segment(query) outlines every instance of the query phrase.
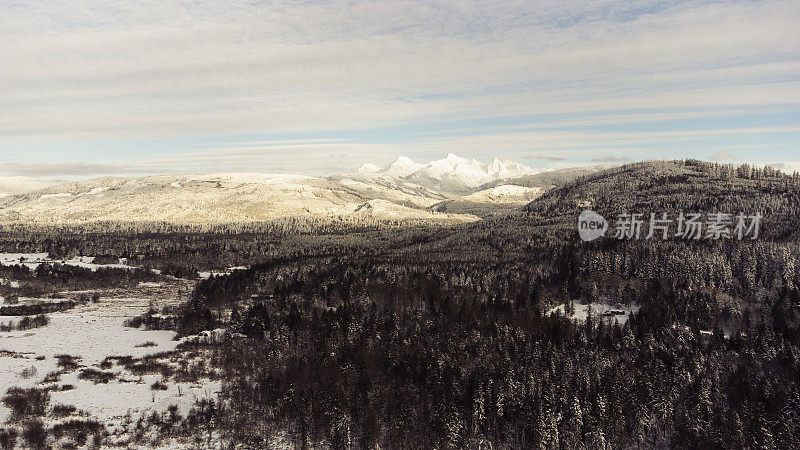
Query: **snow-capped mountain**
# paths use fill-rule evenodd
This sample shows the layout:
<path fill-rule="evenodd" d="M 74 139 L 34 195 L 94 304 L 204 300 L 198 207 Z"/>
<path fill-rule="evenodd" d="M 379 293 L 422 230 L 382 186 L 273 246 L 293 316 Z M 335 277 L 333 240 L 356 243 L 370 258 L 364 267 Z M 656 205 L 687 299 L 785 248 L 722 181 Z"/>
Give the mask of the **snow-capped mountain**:
<path fill-rule="evenodd" d="M 512 161 L 502 162 L 496 158 L 487 164 L 482 163 L 474 159 L 466 159 L 453 154 L 449 154 L 444 158 L 423 164 L 417 163 L 404 156 L 400 156 L 397 160 L 383 170 L 378 171 L 372 170 L 368 171 L 359 169 L 360 174 L 366 172 L 402 178 L 410 182 L 438 190 L 454 193 L 465 193 L 487 183 L 507 178 L 534 174 L 540 171 Z"/>
<path fill-rule="evenodd" d="M 404 156 L 399 156 L 394 162 L 381 172 L 388 175 L 399 177 L 406 177 L 421 169 L 425 165 L 414 162 L 409 158 Z"/>
<path fill-rule="evenodd" d="M 369 163 L 364 163 L 357 169 L 356 173 L 377 173 L 381 171 L 380 167 L 376 165 Z"/>

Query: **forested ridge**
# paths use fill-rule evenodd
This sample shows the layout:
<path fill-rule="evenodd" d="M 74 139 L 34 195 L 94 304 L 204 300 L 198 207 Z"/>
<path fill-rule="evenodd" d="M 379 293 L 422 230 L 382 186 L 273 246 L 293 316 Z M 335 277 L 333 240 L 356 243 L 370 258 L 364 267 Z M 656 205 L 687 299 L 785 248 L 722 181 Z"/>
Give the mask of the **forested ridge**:
<path fill-rule="evenodd" d="M 796 448 L 800 443 L 800 303 L 797 232 L 799 180 L 776 171 L 687 161 L 638 163 L 584 177 L 533 201 L 523 212 L 372 246 L 366 243 L 336 255 L 319 252 L 272 259 L 248 269 L 200 283 L 181 320 L 184 334 L 221 326 L 249 337 L 221 343 L 215 361 L 228 379 L 218 403 L 206 411 L 214 428 L 232 443 L 260 447 L 282 435 L 298 446 L 437 448 L 444 447 L 580 448 L 666 447 L 677 448 Z M 587 244 L 577 239 L 575 218 L 587 206 L 611 218 L 622 210 L 762 213 L 762 234 L 757 240 L 616 240 L 608 237 Z M 607 316 L 591 316 L 576 322 L 549 312 L 554 306 L 606 301 L 641 306 L 622 328 Z"/>

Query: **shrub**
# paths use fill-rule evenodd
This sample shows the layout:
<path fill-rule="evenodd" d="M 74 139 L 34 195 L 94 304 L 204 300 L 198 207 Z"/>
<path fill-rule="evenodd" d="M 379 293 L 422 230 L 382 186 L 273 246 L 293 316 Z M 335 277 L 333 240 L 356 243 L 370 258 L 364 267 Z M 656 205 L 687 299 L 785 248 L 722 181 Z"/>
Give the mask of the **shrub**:
<path fill-rule="evenodd" d="M 169 376 L 172 372 L 171 366 L 160 361 L 154 358 L 144 358 L 144 359 L 126 364 L 125 367 L 135 375 L 157 374 L 159 373 L 165 376 Z"/>
<path fill-rule="evenodd" d="M 65 372 L 70 372 L 76 370 L 79 366 L 80 357 L 63 354 L 60 355 L 54 355 L 58 360 L 58 366 Z"/>
<path fill-rule="evenodd" d="M 39 314 L 31 318 L 27 316 L 20 320 L 16 328 L 19 330 L 27 330 L 29 329 L 43 327 L 49 324 L 49 317 L 44 314 Z"/>
<path fill-rule="evenodd" d="M 47 432 L 41 419 L 36 419 L 25 422 L 22 435 L 26 442 L 29 448 L 36 449 L 42 449 L 46 448 Z"/>
<path fill-rule="evenodd" d="M 28 379 L 36 375 L 38 372 L 35 366 L 30 366 L 30 367 L 23 369 L 20 375 L 23 379 Z"/>
<path fill-rule="evenodd" d="M 81 447 L 85 444 L 89 435 L 99 436 L 104 429 L 103 425 L 99 422 L 95 420 L 79 419 L 74 419 L 54 425 L 52 429 L 53 435 L 57 441 L 66 435 Z M 94 439 L 94 444 L 98 445 L 98 440 Z"/>
<path fill-rule="evenodd" d="M 12 450 L 16 447 L 17 434 L 17 430 L 14 428 L 2 428 L 0 431 L 0 449 L 5 450 Z"/>
<path fill-rule="evenodd" d="M 160 381 L 155 381 L 151 386 L 151 390 L 159 390 L 163 391 L 168 389 L 168 386 L 164 383 Z"/>
<path fill-rule="evenodd" d="M 45 314 L 39 314 L 32 319 L 32 327 L 43 327 L 48 325 L 50 321 L 49 317 Z"/>
<path fill-rule="evenodd" d="M 103 265 L 110 264 L 119 264 L 119 257 L 112 255 L 96 255 L 92 261 L 95 264 Z"/>
<path fill-rule="evenodd" d="M 36 388 L 26 388 L 12 387 L 7 392 L 2 402 L 11 410 L 11 421 L 17 421 L 30 417 L 38 417 L 44 415 L 49 401 L 49 394 L 47 390 Z"/>
<path fill-rule="evenodd" d="M 109 361 L 107 362 L 114 363 L 116 360 L 116 363 L 122 365 L 126 366 L 133 363 L 133 357 L 128 355 L 124 356 L 109 356 L 104 359 L 104 362 Z"/>
<path fill-rule="evenodd" d="M 57 371 L 52 371 L 51 373 L 50 371 L 42 381 L 42 383 L 54 383 L 59 381 L 61 373 Z"/>
<path fill-rule="evenodd" d="M 90 380 L 97 384 L 98 383 L 104 384 L 116 378 L 116 376 L 114 373 L 102 371 L 91 368 L 85 368 L 81 370 L 78 376 L 79 379 L 86 380 Z"/>
<path fill-rule="evenodd" d="M 65 417 L 74 414 L 78 409 L 73 405 L 56 404 L 58 405 L 54 405 L 51 411 L 51 416 L 58 417 Z"/>

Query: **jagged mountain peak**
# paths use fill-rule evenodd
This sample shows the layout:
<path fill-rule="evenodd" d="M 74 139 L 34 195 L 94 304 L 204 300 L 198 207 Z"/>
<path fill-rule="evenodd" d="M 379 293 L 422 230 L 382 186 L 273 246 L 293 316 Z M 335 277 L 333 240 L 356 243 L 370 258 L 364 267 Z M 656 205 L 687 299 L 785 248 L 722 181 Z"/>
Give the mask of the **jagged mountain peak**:
<path fill-rule="evenodd" d="M 396 160 L 381 172 L 392 176 L 405 177 L 420 169 L 423 165 L 415 162 L 405 156 L 399 156 Z"/>
<path fill-rule="evenodd" d="M 444 158 L 428 162 L 424 164 L 417 163 L 404 156 L 400 156 L 384 170 L 370 173 L 377 173 L 402 178 L 426 186 L 447 191 L 460 192 L 472 190 L 486 183 L 509 177 L 516 177 L 538 173 L 540 170 L 533 169 L 517 162 L 511 161 L 504 162 L 497 158 L 492 159 L 487 165 L 473 158 L 468 159 L 449 152 Z M 360 168 L 357 172 L 364 173 L 365 171 Z"/>
<path fill-rule="evenodd" d="M 357 169 L 356 173 L 377 173 L 381 171 L 380 167 L 370 163 L 364 163 Z"/>

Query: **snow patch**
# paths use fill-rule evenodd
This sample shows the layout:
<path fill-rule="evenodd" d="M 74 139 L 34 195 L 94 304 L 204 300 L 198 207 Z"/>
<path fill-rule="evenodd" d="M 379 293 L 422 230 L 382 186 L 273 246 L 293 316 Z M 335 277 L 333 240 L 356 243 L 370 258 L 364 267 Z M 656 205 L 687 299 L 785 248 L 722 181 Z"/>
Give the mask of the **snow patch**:
<path fill-rule="evenodd" d="M 63 198 L 72 197 L 72 193 L 69 193 L 63 192 L 61 193 L 47 194 L 43 194 L 40 196 L 40 200 L 44 200 L 54 198 Z"/>
<path fill-rule="evenodd" d="M 483 190 L 464 197 L 464 200 L 479 202 L 507 203 L 522 202 L 526 203 L 533 200 L 542 194 L 542 188 L 536 187 L 528 187 L 513 185 L 502 185 Z"/>
<path fill-rule="evenodd" d="M 582 304 L 575 300 L 574 305 L 574 311 L 571 315 L 567 316 L 573 320 L 581 322 L 585 322 L 591 310 L 592 318 L 614 321 L 618 322 L 620 326 L 624 326 L 631 314 L 637 314 L 641 306 L 635 304 L 627 305 L 599 302 L 587 304 Z M 548 314 L 557 314 L 565 316 L 565 307 L 563 304 L 549 310 Z"/>
<path fill-rule="evenodd" d="M 96 187 L 91 189 L 87 194 L 88 195 L 98 195 L 98 197 L 101 193 L 110 189 L 110 187 L 105 186 L 103 187 Z"/>

